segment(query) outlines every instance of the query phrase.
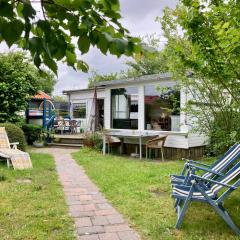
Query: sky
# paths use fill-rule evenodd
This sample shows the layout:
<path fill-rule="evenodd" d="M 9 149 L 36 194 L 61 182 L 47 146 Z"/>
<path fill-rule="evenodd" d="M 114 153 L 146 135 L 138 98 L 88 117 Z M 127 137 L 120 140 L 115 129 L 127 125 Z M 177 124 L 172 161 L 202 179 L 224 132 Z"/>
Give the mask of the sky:
<path fill-rule="evenodd" d="M 121 21 L 122 25 L 129 30 L 132 36 L 138 36 L 142 37 L 148 34 L 155 34 L 164 40 L 162 37 L 161 27 L 159 23 L 155 22 L 155 18 L 162 15 L 163 9 L 168 6 L 169 7 L 174 8 L 177 0 L 120 0 L 122 20 Z M 91 75 L 91 71 L 94 70 L 99 73 L 103 73 L 105 74 L 113 72 L 118 72 L 127 68 L 126 67 L 125 63 L 128 58 L 124 57 L 118 58 L 111 55 L 104 56 L 97 48 L 91 48 L 89 52 L 81 56 L 82 60 L 86 61 L 90 68 L 89 74 L 74 71 L 72 68 L 62 63 L 58 63 L 58 79 L 54 89 L 53 95 L 61 95 L 63 90 L 78 89 L 86 88 L 88 83 L 88 79 Z M 4 44 L 0 44 L 0 51 L 3 52 L 8 51 L 8 47 Z"/>

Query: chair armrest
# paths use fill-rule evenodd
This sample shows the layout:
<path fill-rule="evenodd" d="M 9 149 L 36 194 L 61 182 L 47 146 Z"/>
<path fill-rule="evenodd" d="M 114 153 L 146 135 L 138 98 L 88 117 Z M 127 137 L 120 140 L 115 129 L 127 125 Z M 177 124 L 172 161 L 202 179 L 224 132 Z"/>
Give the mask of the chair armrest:
<path fill-rule="evenodd" d="M 189 169 L 194 168 L 197 170 L 201 170 L 207 172 L 212 173 L 219 176 L 224 176 L 222 173 L 218 172 L 215 171 L 204 167 L 198 166 L 194 164 L 190 164 L 189 162 L 188 167 L 191 168 Z"/>
<path fill-rule="evenodd" d="M 17 149 L 17 144 L 18 146 L 19 142 L 13 142 L 15 143 L 10 143 L 10 146 L 13 146 L 13 149 Z"/>
<path fill-rule="evenodd" d="M 165 137 L 156 137 L 152 139 L 150 139 L 149 142 L 148 140 L 146 144 L 148 144 L 154 142 L 162 141 L 167 137 L 163 136 Z"/>
<path fill-rule="evenodd" d="M 189 160 L 187 158 L 187 163 L 198 165 L 201 165 L 207 167 L 211 167 L 209 164 L 203 163 L 197 161 Z"/>
<path fill-rule="evenodd" d="M 234 190 L 238 188 L 232 185 L 225 184 L 214 180 L 202 177 L 197 175 L 191 174 L 190 173 L 190 177 L 193 178 L 206 182 L 206 181 L 209 182 L 217 184 L 222 186 L 227 187 Z"/>

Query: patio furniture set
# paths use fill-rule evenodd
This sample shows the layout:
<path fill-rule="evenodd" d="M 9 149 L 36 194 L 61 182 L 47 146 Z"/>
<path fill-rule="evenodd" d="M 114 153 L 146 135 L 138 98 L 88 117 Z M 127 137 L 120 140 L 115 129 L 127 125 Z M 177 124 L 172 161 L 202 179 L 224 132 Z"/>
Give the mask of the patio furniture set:
<path fill-rule="evenodd" d="M 59 118 L 54 121 L 54 125 L 53 128 L 55 133 L 59 133 L 61 134 L 65 133 L 69 133 L 73 134 L 78 132 L 78 128 L 80 128 L 80 133 L 81 131 L 81 122 L 77 121 L 78 120 L 74 120 Z"/>
<path fill-rule="evenodd" d="M 120 149 L 120 153 L 122 156 L 123 150 L 124 137 L 125 138 L 138 139 L 138 145 L 139 145 L 138 149 L 136 147 L 136 153 L 134 153 L 134 156 L 139 156 L 139 159 L 142 159 L 143 152 L 142 148 L 144 144 L 146 147 L 146 158 L 147 160 L 150 155 L 151 157 L 151 150 L 155 148 L 155 155 L 156 157 L 157 153 L 159 149 L 161 153 L 161 158 L 163 162 L 164 160 L 164 144 L 167 137 L 166 135 L 159 135 L 153 132 L 153 133 L 137 131 L 108 131 L 104 133 L 103 138 L 103 153 L 105 156 L 106 152 L 106 145 L 108 149 L 108 154 L 110 151 L 112 146 L 118 146 Z M 138 150 L 139 148 L 139 153 L 138 155 Z"/>

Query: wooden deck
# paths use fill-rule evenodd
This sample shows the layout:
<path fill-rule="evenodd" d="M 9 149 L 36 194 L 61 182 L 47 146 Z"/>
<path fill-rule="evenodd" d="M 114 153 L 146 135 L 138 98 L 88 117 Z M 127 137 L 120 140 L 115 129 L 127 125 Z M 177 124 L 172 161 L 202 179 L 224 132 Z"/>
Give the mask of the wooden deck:
<path fill-rule="evenodd" d="M 86 138 L 84 134 L 80 134 L 81 133 L 77 134 L 54 134 L 54 138 L 52 142 L 48 144 L 49 146 L 58 147 L 70 147 L 79 148 L 83 146 L 83 140 Z"/>
<path fill-rule="evenodd" d="M 78 134 L 54 134 L 54 137 L 60 139 L 84 139 L 86 138 L 84 134 L 80 133 L 76 133 Z"/>

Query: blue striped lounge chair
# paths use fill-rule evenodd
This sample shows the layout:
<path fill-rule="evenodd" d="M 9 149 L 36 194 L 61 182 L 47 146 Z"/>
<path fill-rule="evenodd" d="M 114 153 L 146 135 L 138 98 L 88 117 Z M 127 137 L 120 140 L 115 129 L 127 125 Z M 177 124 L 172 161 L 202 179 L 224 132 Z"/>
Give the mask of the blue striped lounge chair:
<path fill-rule="evenodd" d="M 191 181 L 191 185 L 173 185 L 172 197 L 181 201 L 177 207 L 177 217 L 176 228 L 179 229 L 181 225 L 187 209 L 191 201 L 197 201 L 207 203 L 211 205 L 214 209 L 223 219 L 232 230 L 238 235 L 240 235 L 240 229 L 236 226 L 227 212 L 223 207 L 223 203 L 226 198 L 230 195 L 230 193 L 237 189 L 240 184 L 240 162 L 239 162 L 231 168 L 224 176 L 219 177 L 215 180 L 205 178 L 194 174 L 190 174 Z M 211 182 L 211 188 L 206 188 L 206 182 Z"/>
<path fill-rule="evenodd" d="M 207 165 L 207 164 L 190 160 L 189 160 L 185 163 L 184 168 L 181 174 L 182 175 L 171 175 L 171 183 L 174 184 L 187 184 L 190 172 L 193 173 L 198 170 L 201 170 L 205 172 L 202 176 L 204 178 L 210 178 L 214 176 L 222 175 L 223 172 L 230 166 L 236 162 L 240 156 L 240 144 L 236 143 L 231 147 L 229 149 L 226 153 L 211 165 Z"/>

